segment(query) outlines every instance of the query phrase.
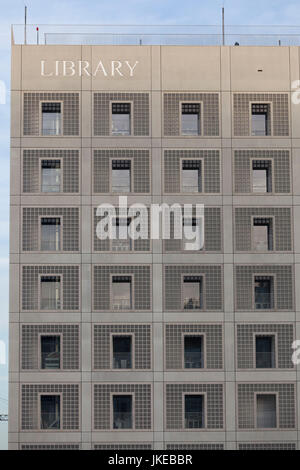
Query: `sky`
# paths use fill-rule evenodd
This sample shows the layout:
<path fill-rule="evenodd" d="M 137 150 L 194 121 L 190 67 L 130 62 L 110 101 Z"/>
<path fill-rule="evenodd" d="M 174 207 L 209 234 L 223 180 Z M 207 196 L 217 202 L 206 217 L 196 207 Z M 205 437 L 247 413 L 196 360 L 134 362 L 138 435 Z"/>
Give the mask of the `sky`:
<path fill-rule="evenodd" d="M 221 24 L 221 7 L 225 6 L 225 23 L 229 25 L 300 25 L 300 15 L 299 0 L 227 0 L 223 1 L 219 0 L 109 0 L 52 0 L 49 4 L 43 0 L 0 0 L 1 15 L 0 20 L 0 87 L 4 82 L 6 89 L 6 104 L 0 104 L 0 307 L 0 341 L 5 342 L 7 352 L 8 334 L 8 263 L 9 241 L 9 120 L 10 96 L 9 92 L 10 70 L 10 24 L 22 24 L 24 19 L 24 7 L 26 3 L 28 10 L 28 24 L 122 24 L 164 25 L 168 24 L 179 25 L 210 25 Z M 8 396 L 7 383 L 7 365 L 0 364 L 0 414 L 8 411 L 6 401 Z M 0 449 L 7 449 L 7 423 L 0 422 Z"/>

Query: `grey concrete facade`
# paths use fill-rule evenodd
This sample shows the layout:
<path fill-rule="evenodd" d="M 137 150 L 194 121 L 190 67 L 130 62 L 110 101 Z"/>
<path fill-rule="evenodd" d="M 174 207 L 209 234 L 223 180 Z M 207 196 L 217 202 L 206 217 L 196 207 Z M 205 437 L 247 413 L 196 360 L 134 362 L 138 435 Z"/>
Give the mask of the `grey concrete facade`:
<path fill-rule="evenodd" d="M 63 446 L 83 449 L 140 446 L 156 449 L 189 448 L 236 449 L 254 446 L 264 448 L 300 448 L 300 384 L 299 367 L 293 367 L 291 342 L 300 337 L 300 198 L 300 107 L 292 102 L 292 82 L 300 78 L 300 47 L 109 46 L 54 46 L 12 45 L 11 117 L 10 327 L 9 449 L 43 446 Z M 100 175 L 107 169 L 95 167 L 95 159 L 120 158 L 120 151 L 138 163 L 143 158 L 149 163 L 149 172 L 144 171 L 145 185 L 128 194 L 128 203 L 203 203 L 207 209 L 219 208 L 218 214 L 212 211 L 212 226 L 220 229 L 220 237 L 210 245 L 207 237 L 204 252 L 185 252 L 178 246 L 167 249 L 162 240 L 152 240 L 150 246 L 128 253 L 116 253 L 107 248 L 97 250 L 94 243 L 94 210 L 102 201 L 118 205 L 118 196 L 103 185 L 95 191 L 95 172 Z M 34 217 L 50 214 L 63 217 L 66 225 L 71 208 L 78 211 L 78 233 L 67 237 L 60 253 L 40 252 Z M 141 283 L 132 311 L 116 312 L 104 301 L 110 274 L 133 273 Z M 63 352 L 65 364 L 60 371 L 40 370 L 38 363 L 38 334 L 57 330 L 65 343 L 78 341 Z M 248 232 L 237 232 L 237 217 L 241 227 L 245 217 L 259 215 L 274 217 L 275 242 L 273 251 L 262 253 L 252 252 L 249 219 L 245 222 Z M 176 296 L 177 283 L 181 274 L 205 274 L 205 308 L 200 311 L 184 311 Z M 110 344 L 107 338 L 113 330 L 135 334 L 135 367 L 129 371 L 113 370 L 110 365 Z M 66 190 L 56 194 L 43 194 L 34 179 L 40 157 L 64 160 Z M 206 344 L 206 367 L 200 370 L 184 370 L 178 355 L 183 331 L 204 333 Z M 38 275 L 48 272 L 63 276 L 63 309 L 46 312 L 39 309 Z M 62 430 L 39 430 L 39 397 L 41 393 L 61 393 L 64 419 Z M 276 368 L 258 371 L 253 365 L 252 335 L 270 331 L 277 335 Z M 198 195 L 180 192 L 179 158 L 200 158 L 204 163 L 204 191 Z M 120 392 L 134 395 L 135 430 L 113 430 L 111 424 L 111 395 Z M 39 134 L 39 101 L 64 102 L 63 135 L 47 137 Z M 126 137 L 109 135 L 109 115 L 107 101 L 133 102 L 133 135 Z M 269 391 L 278 397 L 278 423 L 275 429 L 256 429 L 254 394 Z M 254 194 L 249 188 L 249 163 L 251 159 L 273 162 L 273 189 L 269 195 Z M 204 429 L 184 429 L 182 402 L 185 393 L 204 393 L 206 402 Z M 274 308 L 268 311 L 254 310 L 252 275 L 276 276 Z M 200 102 L 203 107 L 202 135 L 195 137 L 180 135 L 180 102 Z M 272 135 L 261 137 L 250 136 L 249 103 L 271 103 Z M 55 60 L 90 61 L 93 71 L 101 58 L 108 74 L 86 75 L 55 75 Z M 138 62 L 133 75 L 111 74 L 109 68 L 113 60 Z M 149 334 L 149 348 L 139 339 L 139 335 Z M 52 76 L 41 76 L 41 60 L 46 60 L 46 73 Z M 213 227 L 207 236 L 214 237 Z"/>

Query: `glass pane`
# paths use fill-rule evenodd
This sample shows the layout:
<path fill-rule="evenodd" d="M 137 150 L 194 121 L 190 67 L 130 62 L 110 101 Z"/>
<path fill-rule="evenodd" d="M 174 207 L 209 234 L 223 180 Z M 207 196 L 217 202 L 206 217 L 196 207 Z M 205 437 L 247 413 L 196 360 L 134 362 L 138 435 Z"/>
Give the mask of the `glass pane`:
<path fill-rule="evenodd" d="M 127 193 L 131 191 L 130 176 L 130 170 L 128 169 L 112 169 L 112 191 L 115 192 L 121 193 L 123 192 Z"/>
<path fill-rule="evenodd" d="M 267 183 L 268 173 L 267 169 L 253 169 L 253 192 L 260 193 L 264 193 L 268 192 L 268 187 Z"/>
<path fill-rule="evenodd" d="M 60 396 L 53 395 L 45 396 L 41 395 L 41 429 L 60 429 Z"/>
<path fill-rule="evenodd" d="M 61 308 L 60 289 L 60 279 L 56 277 L 51 278 L 49 275 L 49 277 L 41 278 L 41 309 L 48 310 L 58 310 Z"/>
<path fill-rule="evenodd" d="M 42 168 L 42 192 L 58 192 L 60 191 L 61 183 L 61 169 L 59 168 Z"/>
<path fill-rule="evenodd" d="M 201 241 L 201 221 L 198 219 L 192 219 L 184 218 L 183 221 L 183 234 L 182 232 L 183 240 L 183 246 L 185 250 L 186 250 L 190 249 L 190 245 L 198 240 Z M 187 234 L 189 236 L 193 235 L 193 238 L 187 238 Z"/>
<path fill-rule="evenodd" d="M 271 280 L 256 280 L 255 283 L 255 308 L 258 309 L 268 309 L 273 308 L 272 296 L 271 285 Z"/>
<path fill-rule="evenodd" d="M 252 135 L 255 136 L 263 136 L 267 135 L 267 115 L 263 113 L 261 114 L 252 114 Z"/>
<path fill-rule="evenodd" d="M 254 249 L 257 251 L 268 251 L 269 247 L 268 238 L 269 240 L 269 234 L 268 225 L 254 225 L 253 228 L 253 237 Z"/>
<path fill-rule="evenodd" d="M 201 308 L 201 295 L 200 297 L 201 289 L 200 283 L 199 281 L 193 282 L 188 282 L 184 281 L 183 286 L 183 291 L 184 309 L 197 309 Z"/>
<path fill-rule="evenodd" d="M 204 416 L 203 395 L 185 395 L 185 428 L 204 428 Z"/>
<path fill-rule="evenodd" d="M 113 429 L 128 429 L 132 428 L 132 395 L 121 395 L 119 396 L 113 396 Z"/>
<path fill-rule="evenodd" d="M 42 369 L 60 369 L 60 336 L 41 336 L 41 355 L 42 363 L 41 365 Z"/>
<path fill-rule="evenodd" d="M 115 135 L 130 135 L 130 114 L 114 114 L 113 112 L 112 117 L 112 134 Z"/>
<path fill-rule="evenodd" d="M 274 336 L 256 336 L 256 368 L 271 368 L 275 367 L 275 361 L 274 340 Z"/>
<path fill-rule="evenodd" d="M 199 135 L 199 114 L 182 114 L 181 119 L 181 129 L 182 135 Z"/>
<path fill-rule="evenodd" d="M 113 367 L 119 369 L 129 369 L 132 367 L 131 354 L 131 336 L 113 336 Z"/>
<path fill-rule="evenodd" d="M 203 342 L 202 336 L 193 336 L 187 335 L 184 339 L 184 368 L 202 368 L 203 366 L 202 340 Z"/>
<path fill-rule="evenodd" d="M 42 219 L 41 223 L 41 251 L 57 251 L 61 249 L 60 244 L 60 219 L 55 219 Z"/>
<path fill-rule="evenodd" d="M 115 239 L 112 239 L 112 251 L 130 251 L 132 248 L 132 240 L 128 233 L 130 223 L 130 219 L 126 218 L 118 218 L 112 220 L 113 226 L 113 232 L 115 235 Z"/>
<path fill-rule="evenodd" d="M 131 282 L 114 282 L 113 280 L 112 285 L 112 308 L 115 310 L 125 310 L 130 309 L 132 308 L 131 301 Z"/>
<path fill-rule="evenodd" d="M 257 428 L 276 428 L 276 395 L 270 395 L 264 394 L 262 395 L 257 395 Z"/>
<path fill-rule="evenodd" d="M 201 190 L 201 180 L 200 182 L 201 175 L 199 169 L 183 169 L 182 172 L 182 191 L 191 193 L 192 192 L 200 192 Z"/>

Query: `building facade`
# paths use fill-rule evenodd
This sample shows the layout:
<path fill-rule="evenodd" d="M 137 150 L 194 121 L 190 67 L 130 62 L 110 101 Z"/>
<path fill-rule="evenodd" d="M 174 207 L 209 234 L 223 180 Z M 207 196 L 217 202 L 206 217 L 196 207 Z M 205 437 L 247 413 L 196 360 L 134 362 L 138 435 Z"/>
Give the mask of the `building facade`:
<path fill-rule="evenodd" d="M 292 82 L 300 77 L 300 47 L 195 46 L 31 45 L 12 44 L 11 122 L 10 347 L 9 449 L 299 449 L 300 372 L 292 361 L 292 344 L 300 335 L 300 206 L 300 106 L 293 101 Z M 186 250 L 182 239 L 99 240 L 95 230 L 100 219 L 96 209 L 102 202 L 119 205 L 119 196 L 127 196 L 128 205 L 143 202 L 149 209 L 152 203 L 204 204 L 204 246 L 200 251 Z M 117 215 L 114 223 L 118 234 L 133 221 Z"/>

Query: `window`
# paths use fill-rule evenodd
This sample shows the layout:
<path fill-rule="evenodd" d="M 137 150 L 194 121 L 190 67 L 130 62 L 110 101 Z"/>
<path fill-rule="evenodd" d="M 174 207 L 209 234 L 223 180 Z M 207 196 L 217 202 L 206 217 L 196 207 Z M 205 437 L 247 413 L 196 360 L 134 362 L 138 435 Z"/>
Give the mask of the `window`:
<path fill-rule="evenodd" d="M 62 121 L 61 119 L 62 103 L 58 102 L 42 102 L 42 135 L 51 136 L 56 136 L 62 134 Z"/>
<path fill-rule="evenodd" d="M 113 429 L 132 429 L 133 425 L 132 412 L 132 395 L 113 395 Z"/>
<path fill-rule="evenodd" d="M 112 160 L 112 177 L 111 188 L 112 192 L 123 193 L 129 193 L 131 190 L 131 160 Z"/>
<path fill-rule="evenodd" d="M 41 395 L 40 398 L 41 422 L 41 429 L 60 429 L 60 395 Z"/>
<path fill-rule="evenodd" d="M 41 251 L 59 251 L 61 248 L 61 222 L 60 218 L 54 218 L 46 217 L 48 218 L 43 217 L 41 220 Z"/>
<path fill-rule="evenodd" d="M 119 218 L 115 218 L 112 220 L 114 239 L 111 240 L 111 245 L 112 251 L 132 251 L 132 240 L 128 232 L 129 227 L 131 222 L 130 218 L 121 217 Z"/>
<path fill-rule="evenodd" d="M 112 103 L 112 135 L 120 135 L 125 136 L 131 134 L 131 103 Z"/>
<path fill-rule="evenodd" d="M 272 192 L 272 165 L 270 160 L 252 160 L 252 188 L 254 193 L 265 193 Z"/>
<path fill-rule="evenodd" d="M 255 309 L 270 309 L 274 308 L 274 297 L 273 286 L 274 282 L 272 277 L 266 276 L 255 276 Z"/>
<path fill-rule="evenodd" d="M 46 336 L 41 336 L 41 369 L 60 369 L 60 336 L 50 335 Z"/>
<path fill-rule="evenodd" d="M 184 338 L 184 368 L 204 368 L 203 362 L 204 364 L 203 357 L 203 336 L 199 335 L 186 335 Z"/>
<path fill-rule="evenodd" d="M 204 395 L 185 395 L 184 399 L 185 413 L 185 428 L 191 429 L 200 428 L 204 428 Z"/>
<path fill-rule="evenodd" d="M 189 136 L 199 135 L 201 134 L 200 117 L 200 103 L 182 103 L 181 108 L 181 134 Z"/>
<path fill-rule="evenodd" d="M 61 280 L 59 276 L 41 276 L 41 291 L 40 306 L 42 310 L 57 310 L 61 309 Z"/>
<path fill-rule="evenodd" d="M 256 410 L 257 428 L 277 428 L 276 403 L 276 394 L 256 394 Z"/>
<path fill-rule="evenodd" d="M 273 222 L 272 218 L 261 218 L 255 217 L 253 220 L 253 247 L 255 251 L 268 251 L 273 250 Z"/>
<path fill-rule="evenodd" d="M 113 336 L 113 368 L 118 369 L 132 369 L 132 336 L 119 335 L 121 336 Z"/>
<path fill-rule="evenodd" d="M 202 277 L 198 276 L 184 276 L 183 281 L 183 306 L 184 310 L 192 310 L 199 309 L 203 308 L 202 296 Z"/>
<path fill-rule="evenodd" d="M 271 135 L 271 109 L 270 104 L 260 103 L 251 103 L 251 118 L 252 136 L 264 136 Z"/>
<path fill-rule="evenodd" d="M 256 357 L 256 368 L 275 368 L 275 339 L 274 335 L 257 335 L 255 339 Z"/>
<path fill-rule="evenodd" d="M 42 192 L 61 192 L 61 160 L 42 160 L 41 165 L 42 166 L 41 171 L 41 184 L 42 182 L 41 188 Z"/>
<path fill-rule="evenodd" d="M 204 222 L 200 219 L 192 218 L 184 218 L 183 221 L 183 239 L 182 237 L 183 247 L 182 245 L 183 250 L 199 250 L 203 249 L 203 228 L 202 223 Z M 193 236 L 193 238 L 188 238 L 188 236 Z"/>
<path fill-rule="evenodd" d="M 195 193 L 202 192 L 202 164 L 201 160 L 182 160 L 182 181 L 181 188 L 182 192 Z"/>
<path fill-rule="evenodd" d="M 112 310 L 128 310 L 132 309 L 132 278 L 129 276 L 112 276 Z"/>

